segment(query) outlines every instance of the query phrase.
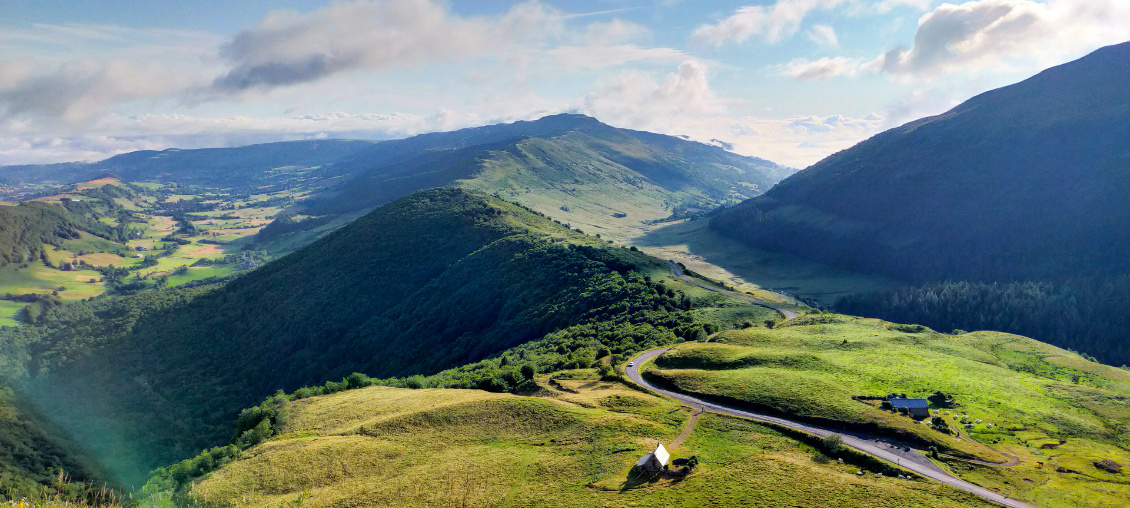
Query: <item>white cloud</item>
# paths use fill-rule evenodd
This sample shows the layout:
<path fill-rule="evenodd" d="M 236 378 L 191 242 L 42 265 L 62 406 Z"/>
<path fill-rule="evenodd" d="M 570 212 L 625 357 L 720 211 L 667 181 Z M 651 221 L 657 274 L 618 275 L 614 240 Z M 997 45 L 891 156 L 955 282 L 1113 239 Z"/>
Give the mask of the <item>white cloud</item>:
<path fill-rule="evenodd" d="M 839 47 L 839 42 L 834 28 L 828 25 L 814 25 L 807 33 L 808 38 L 817 44 L 821 46 L 834 48 Z"/>
<path fill-rule="evenodd" d="M 645 26 L 618 18 L 605 22 L 593 22 L 586 27 L 584 37 L 585 45 L 598 47 L 615 45 L 647 38 L 651 35 L 651 31 Z"/>
<path fill-rule="evenodd" d="M 219 71 L 210 57 L 221 38 L 204 33 L 166 30 L 147 30 L 98 25 L 49 25 L 39 24 L 30 29 L 0 29 L 0 53 L 9 58 L 0 62 L 0 114 L 9 117 L 34 117 L 62 123 L 62 128 L 72 128 L 87 122 L 107 107 L 118 103 L 141 100 L 166 100 L 195 85 L 204 83 Z"/>
<path fill-rule="evenodd" d="M 817 81 L 839 76 L 855 77 L 861 69 L 861 63 L 851 58 L 841 57 L 823 58 L 812 61 L 804 59 L 796 59 L 779 68 L 782 75 L 804 81 Z"/>
<path fill-rule="evenodd" d="M 885 72 L 897 75 L 930 77 L 938 74 L 975 68 L 1005 67 L 1016 60 L 1026 60 L 1044 66 L 1101 46 L 1130 40 L 1130 3 L 1123 0 L 1053 0 L 1043 3 L 1027 0 L 978 0 L 957 5 L 943 4 L 920 19 L 912 48 L 894 48 L 876 60 L 875 66 Z"/>
<path fill-rule="evenodd" d="M 881 0 L 868 6 L 873 13 L 880 14 L 885 14 L 901 7 L 909 7 L 921 11 L 926 11 L 930 6 L 933 0 Z"/>
<path fill-rule="evenodd" d="M 682 135 L 701 142 L 717 139 L 733 145 L 733 152 L 760 157 L 794 167 L 805 167 L 836 151 L 847 148 L 879 132 L 885 120 L 876 114 L 858 120 L 839 116 L 808 116 L 779 119 L 771 119 L 731 114 L 732 107 L 737 101 L 720 97 L 710 88 L 708 68 L 700 62 L 690 61 L 681 64 L 678 71 L 658 81 L 651 75 L 635 72 L 626 72 L 604 83 L 582 100 L 575 109 L 612 125 L 673 135 Z"/>
<path fill-rule="evenodd" d="M 598 118 L 611 120 L 619 124 L 640 127 L 651 125 L 670 125 L 671 121 L 681 117 L 718 113 L 723 110 L 723 106 L 709 86 L 706 65 L 697 61 L 689 60 L 680 64 L 677 72 L 669 75 L 660 83 L 648 74 L 634 71 L 624 72 L 602 84 L 597 90 L 587 95 L 580 106 L 581 110 Z"/>
<path fill-rule="evenodd" d="M 759 36 L 767 43 L 776 43 L 795 34 L 803 21 L 812 11 L 832 9 L 846 0 L 779 0 L 772 6 L 747 6 L 739 8 L 731 15 L 715 24 L 700 25 L 693 33 L 693 39 L 703 43 L 718 46 L 733 42 L 740 43 L 754 36 Z"/>
<path fill-rule="evenodd" d="M 184 90 L 197 78 L 185 69 L 154 60 L 138 62 L 122 59 L 105 61 L 86 60 L 69 62 L 49 71 L 30 74 L 18 69 L 11 75 L 5 70 L 0 70 L 0 109 L 7 115 L 20 116 L 31 115 L 58 119 L 71 126 L 83 124 L 105 109 L 107 105 L 140 99 L 161 99 Z"/>
<path fill-rule="evenodd" d="M 689 58 L 687 54 L 681 51 L 669 48 L 644 48 L 630 44 L 603 47 L 581 46 L 563 46 L 547 50 L 545 55 L 551 58 L 554 65 L 558 65 L 568 69 L 602 69 L 622 66 L 629 63 L 636 62 L 666 63 L 683 61 Z"/>
<path fill-rule="evenodd" d="M 117 154 L 138 150 L 157 150 L 169 148 L 192 148 L 240 146 L 254 143 L 335 137 L 339 138 L 384 139 L 400 138 L 426 132 L 451 130 L 488 123 L 492 119 L 473 114 L 461 114 L 441 109 L 431 115 L 395 114 L 352 114 L 341 112 L 265 118 L 243 116 L 199 117 L 180 114 L 150 114 L 131 116 L 109 115 L 99 118 L 89 131 L 114 133 L 110 135 L 91 135 L 55 136 L 39 132 L 22 132 L 12 123 L 0 126 L 0 165 L 46 163 L 69 161 L 98 161 Z"/>
<path fill-rule="evenodd" d="M 339 73 L 363 69 L 380 71 L 396 67 L 414 67 L 431 63 L 465 60 L 504 53 L 520 43 L 532 44 L 563 32 L 565 18 L 561 12 L 535 1 L 518 4 L 503 15 L 494 18 L 457 16 L 433 0 L 374 0 L 332 4 L 309 13 L 277 12 L 270 15 L 254 28 L 240 33 L 221 49 L 222 54 L 233 66 L 229 72 L 215 81 L 213 89 L 221 93 L 238 92 L 249 89 L 264 89 L 314 81 Z"/>

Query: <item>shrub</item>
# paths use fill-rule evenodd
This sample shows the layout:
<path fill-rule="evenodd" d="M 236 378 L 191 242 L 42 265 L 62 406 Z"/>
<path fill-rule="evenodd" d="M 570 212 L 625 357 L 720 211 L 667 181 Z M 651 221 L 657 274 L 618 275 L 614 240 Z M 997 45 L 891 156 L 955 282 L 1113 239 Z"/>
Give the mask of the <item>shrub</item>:
<path fill-rule="evenodd" d="M 834 433 L 826 436 L 822 439 L 822 444 L 825 451 L 830 454 L 834 455 L 840 453 L 844 447 L 842 436 Z"/>

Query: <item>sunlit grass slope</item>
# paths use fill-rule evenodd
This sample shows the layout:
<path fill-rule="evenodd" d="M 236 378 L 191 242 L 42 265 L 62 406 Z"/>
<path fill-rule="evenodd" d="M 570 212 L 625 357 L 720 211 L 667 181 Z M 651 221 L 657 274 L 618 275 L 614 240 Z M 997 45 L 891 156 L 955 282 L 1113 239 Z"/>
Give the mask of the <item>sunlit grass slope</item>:
<path fill-rule="evenodd" d="M 1130 466 L 1130 372 L 1088 361 L 1076 354 L 1020 336 L 993 332 L 980 332 L 957 335 L 940 334 L 924 328 L 838 315 L 805 316 L 776 328 L 721 332 L 712 343 L 685 343 L 657 359 L 649 377 L 685 391 L 724 397 L 753 407 L 824 422 L 841 422 L 890 431 L 927 441 L 954 454 L 994 462 L 1007 462 L 1009 455 L 1020 458 L 1019 466 L 998 468 L 974 465 L 952 457 L 947 464 L 966 479 L 1044 506 L 1122 506 L 1130 496 L 1130 474 L 1108 472 L 1094 464 L 1106 460 Z M 877 403 L 852 400 L 852 396 L 901 393 L 922 398 L 938 390 L 954 398 L 957 406 L 937 409 L 957 435 L 947 435 L 904 416 L 880 409 Z"/>
<path fill-rule="evenodd" d="M 697 455 L 703 464 L 682 481 L 627 482 L 630 466 L 658 440 L 668 443 L 680 432 L 689 413 L 671 402 L 630 390 L 619 384 L 585 380 L 561 381 L 574 394 L 543 387 L 542 397 L 495 394 L 475 390 L 367 388 L 292 402 L 290 422 L 284 433 L 245 452 L 240 458 L 206 477 L 190 489 L 191 497 L 224 506 L 272 507 L 299 501 L 303 507 L 352 506 L 731 506 L 791 507 L 799 505 L 860 507 L 933 506 L 987 506 L 965 494 L 928 482 L 855 475 L 857 467 L 814 460 L 814 451 L 765 427 L 732 418 L 704 415 L 688 441 L 672 457 Z"/>

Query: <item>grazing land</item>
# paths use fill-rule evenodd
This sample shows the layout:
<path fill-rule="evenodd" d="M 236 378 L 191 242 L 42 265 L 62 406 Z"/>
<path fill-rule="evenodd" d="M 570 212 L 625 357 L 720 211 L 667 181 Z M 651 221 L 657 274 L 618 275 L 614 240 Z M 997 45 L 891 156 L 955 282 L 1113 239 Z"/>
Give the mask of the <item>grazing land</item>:
<path fill-rule="evenodd" d="M 703 337 L 720 329 L 749 327 L 779 320 L 778 313 L 675 280 L 666 263 L 629 248 L 614 247 L 522 207 L 483 194 L 456 189 L 423 191 L 385 206 L 303 248 L 225 284 L 204 282 L 51 308 L 34 325 L 20 330 L 0 330 L 0 338 L 18 346 L 13 371 L 30 373 L 24 381 L 50 415 L 103 456 L 118 477 L 136 485 L 146 472 L 202 448 L 224 443 L 238 410 L 282 388 L 289 391 L 362 372 L 393 383 L 513 391 L 521 384 L 523 365 L 544 372 L 595 365 L 600 358 L 621 358 L 638 350 Z"/>
<path fill-rule="evenodd" d="M 1090 506 L 1119 506 L 1130 494 L 1130 478 L 1097 466 L 1105 460 L 1121 465 L 1130 462 L 1127 403 L 1130 399 L 1130 372 L 1089 361 L 1079 355 L 1023 337 L 995 332 L 980 332 L 955 335 L 939 334 L 924 327 L 830 314 L 812 314 L 773 327 L 722 332 L 709 343 L 686 343 L 660 356 L 646 373 L 649 380 L 690 393 L 711 396 L 756 409 L 823 424 L 888 434 L 941 450 L 941 464 L 962 478 L 1014 498 L 1049 507 Z M 893 393 L 924 398 L 939 391 L 953 402 L 932 405 L 931 417 L 940 418 L 948 432 L 936 430 L 931 419 L 917 420 L 894 411 L 881 409 L 880 401 L 856 399 Z"/>
<path fill-rule="evenodd" d="M 347 501 L 354 506 L 662 506 L 671 504 L 782 507 L 813 503 L 823 506 L 880 507 L 923 505 L 944 507 L 989 506 L 961 492 L 929 482 L 856 474 L 858 467 L 826 458 L 820 452 L 764 426 L 718 415 L 703 415 L 690 438 L 673 452 L 673 457 L 697 457 L 700 463 L 685 479 L 636 479 L 631 467 L 658 441 L 668 443 L 682 430 L 690 411 L 671 402 L 632 390 L 619 383 L 602 382 L 581 371 L 550 384 L 546 377 L 539 378 L 537 396 L 518 396 L 470 390 L 403 389 L 371 387 L 291 402 L 289 422 L 275 437 L 243 452 L 237 459 L 182 489 L 191 500 L 241 507 L 271 507 L 298 502 L 311 507 L 335 506 Z"/>

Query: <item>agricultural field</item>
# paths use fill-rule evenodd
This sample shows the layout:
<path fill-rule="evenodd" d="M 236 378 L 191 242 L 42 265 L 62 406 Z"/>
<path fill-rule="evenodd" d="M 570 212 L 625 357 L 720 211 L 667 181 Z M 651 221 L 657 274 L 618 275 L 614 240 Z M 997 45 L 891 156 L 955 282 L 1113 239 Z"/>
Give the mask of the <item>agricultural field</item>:
<path fill-rule="evenodd" d="M 51 295 L 65 302 L 97 296 L 109 290 L 113 284 L 125 285 L 133 289 L 151 287 L 159 278 L 162 285 L 174 286 L 204 279 L 231 275 L 253 268 L 271 256 L 263 252 L 245 253 L 251 239 L 290 203 L 306 195 L 290 191 L 252 195 L 233 195 L 221 190 L 191 189 L 171 184 L 125 183 L 112 178 L 103 178 L 65 188 L 54 194 L 32 200 L 59 206 L 66 199 L 91 203 L 93 218 L 101 226 L 129 231 L 127 240 L 115 241 L 84 231 L 78 231 L 76 236 L 43 247 L 42 259 L 0 267 L 0 295 Z M 0 300 L 0 327 L 19 324 L 14 317 L 28 303 L 11 300 Z M 108 281 L 103 271 L 110 268 L 124 268 L 128 274 Z"/>
<path fill-rule="evenodd" d="M 470 390 L 369 387 L 290 402 L 288 423 L 275 437 L 250 449 L 186 489 L 190 501 L 240 507 L 271 507 L 294 504 L 312 508 L 348 503 L 352 506 L 656 506 L 690 505 L 792 507 L 800 502 L 822 506 L 864 507 L 929 506 L 989 506 L 967 494 L 932 482 L 857 474 L 859 466 L 831 459 L 812 448 L 762 425 L 718 415 L 702 415 L 684 444 L 671 450 L 673 458 L 695 456 L 700 464 L 684 479 L 641 478 L 630 470 L 638 458 L 661 442 L 669 444 L 686 426 L 690 411 L 668 400 L 638 392 L 619 383 L 598 381 L 591 370 L 562 372 L 553 383 L 541 376 L 535 395 L 522 396 Z"/>
<path fill-rule="evenodd" d="M 941 449 L 941 465 L 963 478 L 1015 498 L 1051 508 L 1123 506 L 1130 493 L 1130 475 L 1107 469 L 1130 466 L 1130 372 L 1089 361 L 1077 354 L 1020 336 L 994 332 L 941 334 L 924 327 L 830 314 L 811 314 L 774 327 L 720 332 L 710 343 L 685 343 L 657 358 L 645 375 L 658 383 L 740 405 L 828 425 L 847 424 L 855 428 L 894 435 Z M 931 416 L 942 419 L 949 433 L 933 429 L 931 419 L 919 420 L 880 407 L 879 401 L 853 400 L 857 396 L 882 396 L 893 393 L 923 398 L 940 391 L 953 403 L 932 403 Z"/>

